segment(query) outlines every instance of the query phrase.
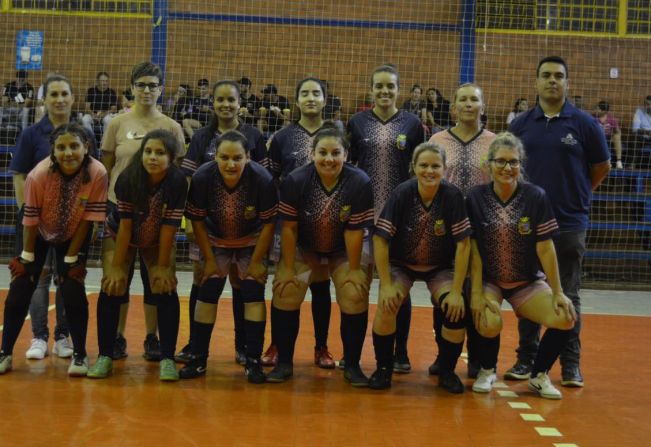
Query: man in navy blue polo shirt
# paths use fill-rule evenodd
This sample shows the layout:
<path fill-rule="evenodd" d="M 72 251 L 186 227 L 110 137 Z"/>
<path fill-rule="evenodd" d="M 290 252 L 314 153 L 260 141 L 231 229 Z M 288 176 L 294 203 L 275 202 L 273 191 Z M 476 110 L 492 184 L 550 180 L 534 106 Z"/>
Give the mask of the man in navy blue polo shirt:
<path fill-rule="evenodd" d="M 572 301 L 577 313 L 577 321 L 565 348 L 561 354 L 562 378 L 561 385 L 566 386 L 582 387 L 584 383 L 579 367 L 580 357 L 580 344 L 579 335 L 581 327 L 579 290 L 581 277 L 581 271 L 592 191 L 598 187 L 610 170 L 610 154 L 604 134 L 595 118 L 577 108 L 566 100 L 569 85 L 567 64 L 559 56 L 550 56 L 542 59 L 538 64 L 536 82 L 539 103 L 532 109 L 522 114 L 511 123 L 509 130 L 523 140 L 527 157 L 525 168 L 530 181 L 544 189 L 551 201 L 561 231 L 553 240 L 557 255 L 563 291 Z M 538 349 L 540 326 L 522 318 L 519 322 L 520 342 L 517 350 L 518 362 L 504 374 L 506 379 L 522 380 L 528 378 Z"/>

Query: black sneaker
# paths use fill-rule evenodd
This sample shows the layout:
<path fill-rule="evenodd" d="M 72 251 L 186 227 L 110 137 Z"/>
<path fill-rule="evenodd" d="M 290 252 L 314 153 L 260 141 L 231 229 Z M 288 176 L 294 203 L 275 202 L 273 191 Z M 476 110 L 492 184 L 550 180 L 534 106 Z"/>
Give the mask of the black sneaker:
<path fill-rule="evenodd" d="M 428 373 L 429 375 L 434 376 L 438 375 L 440 370 L 439 362 L 439 358 L 438 355 L 434 362 L 430 365 L 428 369 Z"/>
<path fill-rule="evenodd" d="M 266 377 L 262 367 L 261 361 L 258 359 L 247 358 L 245 361 L 246 364 L 245 369 L 245 374 L 247 377 L 249 383 L 257 384 L 261 384 L 266 382 Z"/>
<path fill-rule="evenodd" d="M 179 377 L 182 379 L 190 379 L 197 378 L 206 374 L 207 366 L 207 359 L 202 357 L 193 357 L 191 361 L 184 366 L 179 370 Z"/>
<path fill-rule="evenodd" d="M 478 363 L 469 361 L 467 365 L 467 373 L 469 378 L 473 379 L 477 379 L 481 367 Z"/>
<path fill-rule="evenodd" d="M 406 352 L 404 353 L 397 353 L 394 355 L 393 372 L 399 374 L 406 374 L 410 372 L 412 367 L 411 366 L 410 361 Z"/>
<path fill-rule="evenodd" d="M 368 377 L 364 374 L 359 365 L 353 366 L 346 366 L 344 372 L 344 376 L 345 380 L 349 382 L 353 387 L 368 387 L 369 383 Z"/>
<path fill-rule="evenodd" d="M 246 366 L 247 362 L 246 352 L 246 348 L 242 348 L 236 348 L 235 355 L 235 362 L 240 365 L 245 366 Z"/>
<path fill-rule="evenodd" d="M 117 360 L 125 358 L 128 356 L 127 349 L 127 342 L 125 338 L 122 334 L 118 333 L 115 340 L 114 345 L 113 354 L 112 356 L 113 360 Z"/>
<path fill-rule="evenodd" d="M 562 376 L 561 385 L 565 387 L 572 387 L 579 388 L 584 387 L 584 380 L 579 368 L 580 367 L 571 367 L 569 368 L 562 368 Z"/>
<path fill-rule="evenodd" d="M 517 360 L 513 367 L 506 371 L 504 375 L 504 379 L 509 380 L 525 380 L 530 378 L 533 366 L 534 363 L 524 362 Z"/>
<path fill-rule="evenodd" d="M 453 394 L 460 394 L 464 392 L 464 386 L 462 382 L 458 376 L 452 372 L 448 373 L 439 372 L 439 379 L 438 386 Z"/>
<path fill-rule="evenodd" d="M 191 345 L 188 343 L 187 345 L 183 347 L 181 351 L 179 353 L 175 355 L 175 361 L 178 363 L 186 364 L 190 362 L 192 360 L 193 356 L 191 352 Z"/>
<path fill-rule="evenodd" d="M 293 366 L 288 364 L 284 364 L 278 363 L 273 369 L 272 371 L 268 373 L 266 378 L 267 382 L 274 383 L 281 383 L 286 381 L 293 376 Z"/>
<path fill-rule="evenodd" d="M 387 389 L 391 387 L 392 383 L 392 376 L 393 370 L 387 367 L 383 367 L 376 370 L 368 380 L 368 387 L 372 389 L 379 390 Z"/>
<path fill-rule="evenodd" d="M 158 339 L 155 334 L 147 334 L 146 338 L 143 343 L 144 349 L 143 358 L 148 361 L 160 361 L 161 357 L 160 344 Z"/>

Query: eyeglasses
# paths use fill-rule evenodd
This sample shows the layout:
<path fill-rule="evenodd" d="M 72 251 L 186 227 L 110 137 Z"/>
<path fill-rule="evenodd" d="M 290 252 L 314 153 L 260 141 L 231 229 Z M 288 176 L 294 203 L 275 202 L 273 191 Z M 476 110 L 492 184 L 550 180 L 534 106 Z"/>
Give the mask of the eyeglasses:
<path fill-rule="evenodd" d="M 514 159 L 508 160 L 501 158 L 497 158 L 499 159 L 490 159 L 489 161 L 493 162 L 499 168 L 505 168 L 507 164 L 512 168 L 518 168 L 520 165 L 520 160 L 518 159 Z"/>
<path fill-rule="evenodd" d="M 160 88 L 160 84 L 158 83 L 151 83 L 137 82 L 133 84 L 137 91 L 144 91 L 147 87 L 151 92 L 156 91 Z"/>

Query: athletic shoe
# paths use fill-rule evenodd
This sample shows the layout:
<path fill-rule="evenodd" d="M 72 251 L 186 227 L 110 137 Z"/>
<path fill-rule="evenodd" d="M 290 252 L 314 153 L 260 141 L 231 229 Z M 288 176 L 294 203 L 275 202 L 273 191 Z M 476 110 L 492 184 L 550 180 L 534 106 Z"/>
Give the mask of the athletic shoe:
<path fill-rule="evenodd" d="M 428 374 L 432 376 L 435 376 L 439 374 L 439 358 L 437 355 L 437 357 L 433 363 L 429 366 L 428 370 Z"/>
<path fill-rule="evenodd" d="M 404 353 L 397 353 L 394 355 L 393 372 L 400 374 L 406 374 L 410 372 L 412 367 L 411 366 L 410 361 L 406 352 Z"/>
<path fill-rule="evenodd" d="M 464 385 L 460 379 L 456 374 L 452 372 L 446 373 L 439 371 L 439 379 L 438 386 L 453 394 L 460 394 L 464 392 Z"/>
<path fill-rule="evenodd" d="M 621 161 L 622 160 L 617 160 L 616 163 L 615 168 L 618 169 L 623 169 L 623 165 Z"/>
<path fill-rule="evenodd" d="M 527 363 L 517 360 L 513 367 L 506 371 L 504 375 L 504 379 L 509 380 L 524 380 L 530 378 L 532 369 L 533 367 L 533 363 Z"/>
<path fill-rule="evenodd" d="M 37 338 L 32 339 L 30 348 L 26 352 L 26 358 L 34 360 L 41 360 L 45 358 L 48 354 L 48 350 L 47 341 Z"/>
<path fill-rule="evenodd" d="M 159 368 L 159 379 L 162 381 L 178 381 L 180 377 L 179 378 L 179 373 L 176 368 L 174 360 L 170 358 L 165 358 L 160 361 Z"/>
<path fill-rule="evenodd" d="M 580 367 L 574 367 L 570 368 L 562 368 L 562 376 L 561 385 L 565 387 L 584 387 L 584 380 L 579 368 Z"/>
<path fill-rule="evenodd" d="M 278 353 L 277 349 L 275 345 L 271 344 L 262 356 L 261 361 L 262 365 L 267 367 L 276 366 L 278 362 Z"/>
<path fill-rule="evenodd" d="M 386 367 L 381 367 L 376 370 L 371 376 L 368 381 L 368 387 L 372 389 L 379 390 L 387 389 L 391 387 L 392 383 L 392 379 L 393 369 Z"/>
<path fill-rule="evenodd" d="M 561 399 L 562 395 L 560 391 L 553 386 L 547 374 L 543 372 L 539 372 L 536 377 L 529 379 L 528 385 L 529 389 L 535 392 L 544 398 L 551 399 Z"/>
<path fill-rule="evenodd" d="M 127 341 L 122 334 L 118 333 L 116 336 L 112 358 L 113 360 L 117 360 L 125 358 L 128 356 L 127 351 Z"/>
<path fill-rule="evenodd" d="M 496 375 L 494 369 L 486 369 L 480 368 L 477 378 L 472 386 L 472 391 L 479 393 L 489 393 L 492 389 L 493 385 L 496 380 Z"/>
<path fill-rule="evenodd" d="M 8 372 L 12 370 L 12 355 L 8 355 L 0 353 L 0 375 Z"/>
<path fill-rule="evenodd" d="M 193 357 L 190 362 L 189 362 L 179 370 L 179 377 L 182 379 L 190 379 L 197 378 L 206 374 L 207 366 L 207 359 L 203 357 Z"/>
<path fill-rule="evenodd" d="M 191 346 L 192 345 L 188 344 L 187 345 L 183 347 L 181 351 L 175 356 L 175 361 L 178 363 L 186 364 L 190 362 L 191 361 L 193 357 L 191 353 Z"/>
<path fill-rule="evenodd" d="M 68 375 L 74 377 L 84 377 L 87 375 L 89 362 L 88 356 L 83 357 L 75 353 L 72 358 L 70 365 L 68 369 Z"/>
<path fill-rule="evenodd" d="M 273 370 L 268 373 L 266 377 L 267 382 L 274 383 L 281 383 L 286 381 L 293 376 L 293 366 L 288 364 L 284 364 L 278 363 Z"/>
<path fill-rule="evenodd" d="M 346 366 L 344 372 L 344 376 L 345 380 L 349 382 L 353 387 L 369 387 L 369 381 L 368 377 L 364 374 L 359 365 L 354 366 Z"/>
<path fill-rule="evenodd" d="M 148 361 L 160 361 L 161 359 L 160 342 L 155 334 L 147 334 L 143 344 L 144 349 L 143 358 Z"/>
<path fill-rule="evenodd" d="M 242 350 L 236 348 L 235 357 L 235 362 L 241 366 L 245 366 L 247 361 L 245 348 L 240 349 Z"/>
<path fill-rule="evenodd" d="M 338 368 L 341 370 L 345 370 L 345 359 L 342 357 L 337 363 Z"/>
<path fill-rule="evenodd" d="M 316 348 L 314 352 L 314 362 L 319 368 L 326 369 L 335 369 L 335 363 L 332 354 L 328 351 L 327 347 L 322 347 L 320 348 Z"/>
<path fill-rule="evenodd" d="M 106 378 L 112 374 L 113 366 L 112 364 L 113 360 L 110 356 L 99 355 L 94 365 L 88 369 L 87 377 L 99 379 Z"/>
<path fill-rule="evenodd" d="M 472 362 L 469 361 L 467 365 L 467 372 L 468 378 L 474 379 L 478 378 L 478 377 L 481 367 L 478 363 Z"/>
<path fill-rule="evenodd" d="M 249 383 L 256 384 L 260 384 L 265 383 L 266 377 L 262 367 L 261 361 L 258 359 L 248 358 L 246 359 L 245 374 L 247 377 Z"/>
<path fill-rule="evenodd" d="M 73 346 L 69 339 L 66 336 L 57 340 L 54 344 L 52 349 L 52 353 L 56 355 L 60 358 L 69 358 L 73 355 L 74 351 Z"/>

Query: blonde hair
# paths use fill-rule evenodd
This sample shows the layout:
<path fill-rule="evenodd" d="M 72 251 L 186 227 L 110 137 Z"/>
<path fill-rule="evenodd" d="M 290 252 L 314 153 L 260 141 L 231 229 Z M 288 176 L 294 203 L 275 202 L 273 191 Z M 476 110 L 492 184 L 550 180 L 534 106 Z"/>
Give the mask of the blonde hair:
<path fill-rule="evenodd" d="M 515 135 L 509 132 L 502 132 L 497 135 L 490 145 L 488 151 L 488 158 L 489 162 L 494 159 L 495 155 L 499 149 L 504 148 L 509 149 L 517 153 L 520 161 L 520 172 L 518 177 L 518 181 L 525 181 L 524 174 L 524 169 L 522 166 L 526 159 L 526 155 L 522 141 Z M 491 171 L 491 179 L 492 177 L 492 169 Z"/>

